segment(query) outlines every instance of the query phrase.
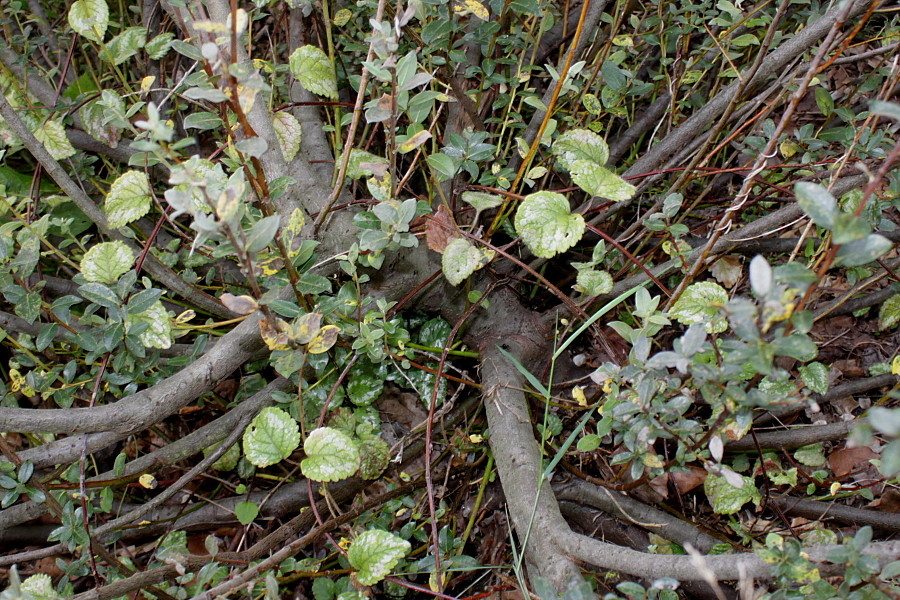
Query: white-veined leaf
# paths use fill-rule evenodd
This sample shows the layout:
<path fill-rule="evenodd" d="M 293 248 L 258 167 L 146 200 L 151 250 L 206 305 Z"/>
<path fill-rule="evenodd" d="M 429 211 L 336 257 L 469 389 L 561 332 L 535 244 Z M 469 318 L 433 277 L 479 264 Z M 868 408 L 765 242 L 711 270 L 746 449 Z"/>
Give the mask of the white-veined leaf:
<path fill-rule="evenodd" d="M 297 422 L 285 411 L 276 407 L 267 407 L 258 414 L 244 432 L 242 445 L 246 458 L 257 467 L 266 467 L 285 459 L 299 446 L 300 440 L 299 428 Z"/>
<path fill-rule="evenodd" d="M 455 238 L 446 245 L 442 257 L 442 269 L 446 278 L 452 285 L 456 286 L 477 270 L 481 268 L 493 259 L 495 253 L 489 249 L 478 249 L 467 240 L 462 238 Z"/>
<path fill-rule="evenodd" d="M 464 191 L 461 196 L 463 201 L 472 206 L 479 213 L 488 209 L 500 206 L 503 202 L 503 198 L 499 195 L 482 192 L 472 191 Z"/>
<path fill-rule="evenodd" d="M 147 310 L 136 314 L 129 314 L 126 318 L 126 332 L 139 322 L 146 322 L 148 326 L 138 337 L 143 345 L 148 348 L 166 349 L 171 347 L 173 340 L 171 328 L 171 321 L 168 313 L 161 302 L 159 300 Z"/>
<path fill-rule="evenodd" d="M 77 152 L 69 141 L 66 135 L 64 126 L 60 122 L 54 121 L 46 121 L 39 126 L 34 132 L 35 138 L 42 143 L 50 155 L 56 160 L 61 160 L 72 156 Z"/>
<path fill-rule="evenodd" d="M 530 250 L 538 257 L 550 258 L 569 249 L 579 241 L 584 233 L 585 224 L 582 215 L 571 213 L 568 201 L 563 195 L 554 192 L 542 191 L 525 197 L 517 209 L 515 217 L 515 226 L 516 230 Z"/>
<path fill-rule="evenodd" d="M 322 427 L 311 431 L 304 444 L 304 450 L 307 456 L 301 463 L 301 470 L 304 476 L 315 481 L 324 482 L 334 482 L 350 477 L 358 470 L 360 463 L 360 458 L 358 446 L 347 434 L 339 430 L 327 427 Z"/>
<path fill-rule="evenodd" d="M 800 366 L 798 370 L 801 376 L 803 383 L 812 391 L 818 394 L 824 394 L 828 391 L 829 385 L 828 370 L 826 366 L 819 362 L 813 362 L 806 365 Z"/>
<path fill-rule="evenodd" d="M 301 126 L 296 117 L 287 111 L 279 111 L 275 113 L 273 121 L 273 128 L 277 137 L 285 162 L 291 162 L 299 151 L 302 132 Z"/>
<path fill-rule="evenodd" d="M 608 146 L 602 137 L 586 129 L 570 129 L 562 134 L 553 144 L 551 150 L 565 168 L 569 168 L 572 163 L 579 160 L 588 160 L 599 166 L 604 166 L 609 157 Z"/>
<path fill-rule="evenodd" d="M 145 47 L 148 57 L 152 60 L 159 60 L 165 56 L 171 46 L 172 41 L 174 38 L 174 34 L 170 32 L 166 32 L 158 35 L 146 43 Z"/>
<path fill-rule="evenodd" d="M 707 333 L 719 333 L 727 329 L 727 323 L 718 310 L 728 302 L 728 295 L 725 289 L 713 282 L 699 282 L 688 286 L 669 312 L 670 317 L 683 324 L 704 323 Z"/>
<path fill-rule="evenodd" d="M 886 300 L 881 306 L 879 312 L 879 329 L 883 330 L 895 327 L 900 320 L 900 294 L 895 294 Z"/>
<path fill-rule="evenodd" d="M 72 4 L 68 14 L 68 21 L 73 30 L 80 35 L 94 42 L 100 42 L 105 34 L 109 18 L 109 10 L 105 0 L 78 0 Z"/>
<path fill-rule="evenodd" d="M 107 283 L 112 283 L 129 270 L 134 262 L 134 252 L 123 243 L 119 241 L 98 243 L 88 250 L 81 262 L 81 273 L 89 281 Z"/>
<path fill-rule="evenodd" d="M 146 173 L 134 170 L 130 170 L 119 177 L 111 186 L 106 198 L 104 209 L 108 222 L 109 227 L 114 228 L 122 227 L 146 214 L 149 210 L 151 205 L 150 185 Z"/>
<path fill-rule="evenodd" d="M 45 574 L 36 574 L 30 576 L 21 583 L 20 591 L 26 593 L 34 600 L 55 600 L 63 598 L 57 592 L 49 575 Z"/>
<path fill-rule="evenodd" d="M 136 54 L 144 45 L 147 30 L 143 27 L 129 27 L 124 30 L 113 38 L 99 53 L 102 60 L 118 65 L 124 62 Z"/>
<path fill-rule="evenodd" d="M 360 149 L 351 148 L 345 177 L 349 179 L 358 179 L 363 177 L 382 176 L 387 172 L 388 164 L 387 160 L 374 154 Z M 343 158 L 343 154 L 341 154 L 336 161 L 336 165 L 341 165 Z"/>
<path fill-rule="evenodd" d="M 110 111 L 105 99 L 98 98 L 88 103 L 81 108 L 79 112 L 84 130 L 89 135 L 96 140 L 113 148 L 117 147 L 120 136 L 121 128 L 114 124 L 110 118 Z M 124 102 L 118 94 L 112 95 L 109 99 L 114 98 L 118 105 L 120 114 L 125 114 Z"/>
<path fill-rule="evenodd" d="M 635 194 L 636 188 L 614 173 L 603 167 L 589 160 L 577 160 L 569 164 L 572 180 L 586 192 L 591 195 L 606 198 L 618 202 L 628 201 Z"/>
<path fill-rule="evenodd" d="M 289 57 L 289 64 L 291 72 L 305 89 L 315 94 L 337 100 L 337 86 L 333 66 L 324 51 L 314 46 L 307 45 L 296 49 Z"/>
<path fill-rule="evenodd" d="M 748 502 L 760 503 L 759 491 L 755 487 L 753 479 L 749 477 L 741 477 L 743 485 L 739 488 L 731 485 L 725 476 L 721 476 L 710 473 L 706 478 L 704 484 L 704 490 L 710 502 L 715 513 L 725 515 L 733 514 L 739 511 L 742 506 Z"/>
<path fill-rule="evenodd" d="M 389 574 L 396 564 L 410 552 L 411 544 L 402 538 L 387 531 L 375 529 L 371 529 L 364 532 L 353 542 L 348 550 L 348 560 L 351 566 L 357 570 L 356 578 L 359 583 L 366 586 L 371 586 L 376 584 Z"/>

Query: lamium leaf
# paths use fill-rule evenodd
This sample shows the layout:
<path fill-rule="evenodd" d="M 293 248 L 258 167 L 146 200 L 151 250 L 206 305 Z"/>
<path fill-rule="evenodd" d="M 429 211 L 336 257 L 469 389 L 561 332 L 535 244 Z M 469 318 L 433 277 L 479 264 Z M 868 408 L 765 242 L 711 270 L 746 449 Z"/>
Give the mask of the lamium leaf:
<path fill-rule="evenodd" d="M 753 479 L 749 477 L 740 477 L 744 485 L 739 488 L 734 486 L 723 476 L 709 474 L 704 483 L 704 490 L 710 502 L 715 513 L 725 515 L 736 514 L 745 503 L 753 501 L 758 504 L 760 500 L 760 495 L 754 484 Z"/>
<path fill-rule="evenodd" d="M 636 188 L 614 173 L 589 160 L 576 160 L 570 164 L 571 175 L 574 182 L 586 192 L 591 195 L 606 198 L 618 202 L 628 201 L 636 193 Z"/>
<path fill-rule="evenodd" d="M 797 182 L 794 188 L 796 199 L 802 210 L 816 225 L 829 230 L 834 227 L 834 220 L 838 212 L 836 200 L 825 188 L 818 184 L 811 182 Z"/>
<path fill-rule="evenodd" d="M 78 0 L 72 4 L 68 14 L 68 21 L 73 30 L 80 35 L 94 42 L 100 42 L 105 34 L 109 18 L 109 10 L 105 0 Z"/>
<path fill-rule="evenodd" d="M 489 249 L 478 249 L 467 240 L 462 238 L 455 238 L 448 243 L 442 256 L 442 269 L 448 281 L 455 286 L 488 263 L 493 259 L 495 252 Z"/>
<path fill-rule="evenodd" d="M 150 348 L 166 349 L 172 346 L 173 340 L 169 315 L 162 303 L 158 301 L 147 310 L 136 314 L 129 314 L 126 318 L 126 332 L 133 328 L 138 322 L 146 322 L 149 326 L 137 336 L 145 347 Z"/>
<path fill-rule="evenodd" d="M 572 163 L 579 160 L 587 160 L 599 166 L 605 165 L 609 157 L 609 150 L 605 140 L 594 132 L 584 129 L 570 129 L 562 134 L 553 144 L 551 150 L 565 168 L 569 169 Z"/>
<path fill-rule="evenodd" d="M 463 201 L 472 206 L 478 213 L 488 209 L 500 206 L 503 202 L 503 198 L 499 195 L 473 191 L 464 191 L 461 196 Z"/>
<path fill-rule="evenodd" d="M 538 257 L 550 258 L 573 247 L 581 238 L 584 232 L 585 225 L 583 217 L 579 214 L 571 214 L 568 201 L 563 195 L 554 192 L 542 191 L 524 197 L 516 212 L 515 219 L 516 230 L 530 250 Z"/>
<path fill-rule="evenodd" d="M 683 324 L 704 323 L 707 333 L 718 333 L 724 331 L 727 327 L 727 322 L 719 313 L 719 308 L 725 305 L 728 300 L 728 295 L 725 289 L 713 282 L 699 282 L 688 286 L 669 312 L 670 317 Z"/>
<path fill-rule="evenodd" d="M 46 574 L 36 574 L 30 576 L 21 583 L 20 591 L 25 594 L 21 597 L 29 597 L 35 600 L 55 600 L 63 598 L 56 590 L 50 576 Z"/>
<path fill-rule="evenodd" d="M 402 538 L 387 531 L 375 529 L 371 529 L 362 533 L 350 546 L 347 557 L 351 566 L 357 570 L 357 579 L 360 584 L 368 586 L 374 585 L 384 579 L 401 559 L 405 557 L 411 550 L 411 544 Z"/>
<path fill-rule="evenodd" d="M 319 48 L 309 45 L 297 48 L 290 56 L 289 61 L 290 70 L 304 88 L 311 92 L 334 100 L 338 99 L 336 80 L 333 66 L 325 52 Z"/>
<path fill-rule="evenodd" d="M 881 306 L 879 312 L 879 329 L 884 330 L 894 328 L 900 320 L 900 294 L 895 294 L 886 300 Z"/>
<path fill-rule="evenodd" d="M 291 162 L 299 150 L 302 132 L 301 126 L 298 120 L 292 114 L 287 111 L 282 110 L 275 113 L 273 121 L 273 128 L 277 137 L 285 162 Z"/>
<path fill-rule="evenodd" d="M 89 281 L 107 283 L 115 282 L 118 278 L 130 269 L 134 262 L 134 253 L 123 243 L 119 241 L 97 243 L 83 256 L 81 263 L 81 273 Z"/>
<path fill-rule="evenodd" d="M 335 482 L 352 476 L 358 469 L 360 465 L 360 457 L 358 445 L 345 433 L 339 430 L 327 427 L 322 427 L 312 431 L 307 438 L 303 448 L 308 458 L 301 460 L 301 470 L 304 476 L 315 481 L 324 482 Z"/>
<path fill-rule="evenodd" d="M 144 45 L 146 39 L 147 29 L 143 27 L 130 27 L 125 29 L 106 44 L 104 49 L 100 51 L 100 58 L 115 65 L 121 64 L 136 54 Z"/>
<path fill-rule="evenodd" d="M 815 393 L 820 394 L 824 394 L 828 391 L 829 385 L 828 370 L 826 366 L 819 362 L 813 362 L 806 365 L 800 366 L 798 370 L 805 386 Z"/>
<path fill-rule="evenodd" d="M 588 296 L 595 296 L 608 293 L 612 290 L 613 284 L 612 276 L 606 271 L 600 271 L 592 269 L 583 269 L 578 272 L 576 283 L 576 289 Z"/>
<path fill-rule="evenodd" d="M 151 205 L 150 184 L 146 174 L 136 170 L 131 170 L 118 177 L 110 188 L 106 198 L 104 209 L 108 222 L 109 227 L 114 228 L 122 227 L 144 216 L 149 210 Z"/>
<path fill-rule="evenodd" d="M 363 177 L 382 176 L 387 173 L 388 161 L 381 157 L 363 150 L 354 148 L 351 149 L 346 172 L 345 177 L 349 179 L 358 179 Z M 344 158 L 342 153 L 334 163 L 339 166 Z"/>
<path fill-rule="evenodd" d="M 34 132 L 35 138 L 42 143 L 50 155 L 56 160 L 62 160 L 74 155 L 76 151 L 66 136 L 65 129 L 61 123 L 56 121 L 46 121 L 39 126 Z"/>
<path fill-rule="evenodd" d="M 243 448 L 246 458 L 257 467 L 266 467 L 285 459 L 299 446 L 300 440 L 299 428 L 297 422 L 285 411 L 276 407 L 267 407 L 258 414 L 247 428 L 243 436 Z"/>

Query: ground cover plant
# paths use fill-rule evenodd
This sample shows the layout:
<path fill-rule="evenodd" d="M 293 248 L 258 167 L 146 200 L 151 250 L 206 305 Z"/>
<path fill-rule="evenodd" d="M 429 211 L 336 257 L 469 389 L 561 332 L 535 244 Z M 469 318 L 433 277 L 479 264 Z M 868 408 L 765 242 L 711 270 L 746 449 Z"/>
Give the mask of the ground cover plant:
<path fill-rule="evenodd" d="M 900 572 L 900 417 L 899 173 L 900 13 L 879 1 L 669 2 L 662 0 L 447 0 L 379 1 L 12 0 L 3 4 L 0 49 L 0 315 L 3 354 L 0 413 L 0 560 L 4 598 L 538 598 L 897 598 Z"/>

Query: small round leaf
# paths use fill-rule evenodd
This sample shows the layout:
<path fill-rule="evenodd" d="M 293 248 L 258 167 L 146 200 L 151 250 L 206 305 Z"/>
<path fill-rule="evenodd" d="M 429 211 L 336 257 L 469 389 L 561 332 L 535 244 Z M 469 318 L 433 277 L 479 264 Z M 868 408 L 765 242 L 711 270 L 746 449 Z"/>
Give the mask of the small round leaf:
<path fill-rule="evenodd" d="M 253 420 L 243 435 L 243 444 L 244 454 L 251 463 L 258 467 L 265 467 L 276 463 L 288 457 L 298 446 L 300 441 L 299 428 L 296 421 L 285 411 L 276 407 L 269 407 L 264 409 Z"/>
<path fill-rule="evenodd" d="M 584 233 L 585 223 L 581 214 L 571 214 L 568 200 L 562 195 L 554 192 L 542 191 L 527 196 L 518 207 L 515 218 L 515 227 L 524 242 L 537 257 L 550 258 L 569 249 L 579 241 Z"/>
<path fill-rule="evenodd" d="M 322 427 L 312 431 L 307 438 L 303 448 L 308 457 L 301 461 L 301 470 L 304 476 L 315 481 L 326 482 L 333 482 L 352 476 L 358 469 L 360 465 L 360 458 L 358 446 L 347 434 L 339 430 L 327 427 Z"/>
<path fill-rule="evenodd" d="M 384 530 L 373 529 L 363 532 L 353 543 L 348 551 L 348 559 L 351 566 L 357 569 L 357 579 L 362 585 L 371 586 L 381 581 L 392 570 L 399 560 L 406 556 L 411 551 L 411 544 L 400 537 Z"/>

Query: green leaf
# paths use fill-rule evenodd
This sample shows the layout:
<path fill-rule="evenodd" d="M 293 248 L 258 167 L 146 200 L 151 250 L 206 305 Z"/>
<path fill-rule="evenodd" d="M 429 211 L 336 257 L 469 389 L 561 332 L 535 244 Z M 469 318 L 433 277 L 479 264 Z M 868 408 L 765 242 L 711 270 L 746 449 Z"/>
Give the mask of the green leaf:
<path fill-rule="evenodd" d="M 34 131 L 34 135 L 37 140 L 42 143 L 50 155 L 56 160 L 62 160 L 74 155 L 76 151 L 66 136 L 65 129 L 61 123 L 57 121 L 46 121 Z"/>
<path fill-rule="evenodd" d="M 388 161 L 381 157 L 363 150 L 351 148 L 345 177 L 349 179 L 356 179 L 383 174 L 382 171 L 386 172 Z M 341 154 L 336 161 L 336 165 L 341 165 L 343 158 L 343 154 Z M 377 175 L 376 170 L 380 172 Z"/>
<path fill-rule="evenodd" d="M 495 252 L 489 249 L 478 249 L 467 240 L 462 238 L 455 238 L 448 243 L 442 256 L 442 269 L 446 278 L 452 285 L 456 286 L 477 270 L 481 268 L 492 260 Z"/>
<path fill-rule="evenodd" d="M 871 234 L 863 239 L 854 241 L 841 246 L 836 253 L 834 263 L 835 266 L 853 267 L 862 266 L 872 262 L 886 253 L 893 248 L 893 243 L 886 238 L 878 234 Z"/>
<path fill-rule="evenodd" d="M 144 48 L 151 60 L 159 60 L 165 56 L 169 49 L 174 38 L 174 34 L 170 32 L 165 32 L 156 36 L 151 40 L 147 42 Z"/>
<path fill-rule="evenodd" d="M 714 475 L 710 473 L 706 478 L 704 484 L 704 490 L 710 502 L 715 513 L 725 515 L 737 513 L 743 505 L 751 501 L 757 504 L 760 502 L 760 496 L 751 477 L 741 477 L 744 485 L 740 488 L 733 487 L 723 476 Z"/>
<path fill-rule="evenodd" d="M 488 209 L 497 207 L 503 204 L 503 198 L 496 194 L 492 194 L 474 191 L 464 191 L 461 196 L 463 201 L 472 206 L 478 213 Z"/>
<path fill-rule="evenodd" d="M 147 310 L 136 314 L 129 314 L 126 318 L 126 332 L 140 322 L 146 322 L 149 326 L 137 336 L 146 348 L 168 349 L 172 345 L 173 339 L 169 315 L 162 303 L 158 301 Z"/>
<path fill-rule="evenodd" d="M 257 504 L 249 501 L 245 501 L 237 504 L 234 509 L 235 515 L 238 520 L 242 525 L 247 526 L 255 520 L 259 513 L 259 508 Z"/>
<path fill-rule="evenodd" d="M 570 170 L 573 181 L 586 192 L 591 195 L 606 198 L 618 202 L 628 201 L 636 193 L 636 188 L 614 173 L 588 160 L 577 160 L 570 164 Z"/>
<path fill-rule="evenodd" d="M 808 336 L 796 332 L 784 337 L 778 337 L 773 340 L 771 345 L 776 355 L 784 356 L 788 356 L 804 362 L 811 360 L 816 357 L 818 351 L 817 347 Z"/>
<path fill-rule="evenodd" d="M 364 532 L 351 544 L 347 556 L 350 565 L 357 570 L 357 579 L 360 584 L 368 586 L 374 585 L 386 577 L 397 563 L 411 551 L 411 544 L 399 536 L 383 530 L 373 529 Z"/>
<path fill-rule="evenodd" d="M 360 463 L 359 449 L 356 443 L 344 432 L 328 427 L 322 427 L 312 431 L 307 438 L 303 448 L 308 458 L 301 460 L 301 470 L 304 476 L 315 481 L 324 482 L 334 482 L 350 477 L 359 469 Z"/>
<path fill-rule="evenodd" d="M 115 124 L 111 114 L 125 114 L 125 105 L 120 96 L 111 93 L 90 102 L 81 108 L 79 112 L 84 130 L 89 135 L 96 140 L 113 148 L 117 148 L 121 133 L 121 127 Z M 115 103 L 113 109 L 109 106 L 108 101 Z"/>
<path fill-rule="evenodd" d="M 86 280 L 94 282 L 109 283 L 115 282 L 119 277 L 131 269 L 134 262 L 134 253 L 122 241 L 97 243 L 83 256 L 81 263 L 81 271 Z"/>
<path fill-rule="evenodd" d="M 727 329 L 727 322 L 718 312 L 728 301 L 728 295 L 725 289 L 713 282 L 699 282 L 688 286 L 669 312 L 670 317 L 683 324 L 704 323 L 707 333 L 719 333 Z"/>
<path fill-rule="evenodd" d="M 351 401 L 358 406 L 371 406 L 383 392 L 385 380 L 385 373 L 367 359 L 363 358 L 352 367 L 347 378 L 346 391 Z"/>
<path fill-rule="evenodd" d="M 739 48 L 748 46 L 749 45 L 759 45 L 760 43 L 756 36 L 748 33 L 736 37 L 731 40 L 732 45 Z"/>
<path fill-rule="evenodd" d="M 828 370 L 826 366 L 818 362 L 813 362 L 808 365 L 800 366 L 798 370 L 805 385 L 812 391 L 818 394 L 825 394 L 829 388 L 828 375 Z"/>
<path fill-rule="evenodd" d="M 144 46 L 147 30 L 143 27 L 128 27 L 112 39 L 99 54 L 100 58 L 115 65 L 119 65 L 133 56 Z"/>
<path fill-rule="evenodd" d="M 101 283 L 91 282 L 79 287 L 78 292 L 81 296 L 90 302 L 106 308 L 112 308 L 118 306 L 120 302 L 118 296 L 109 288 Z"/>
<path fill-rule="evenodd" d="M 437 153 L 428 156 L 427 163 L 433 168 L 436 173 L 438 181 L 445 181 L 451 179 L 457 172 L 461 163 L 446 154 L 441 153 Z"/>
<path fill-rule="evenodd" d="M 584 294 L 588 296 L 595 296 L 608 293 L 612 290 L 613 284 L 612 276 L 606 271 L 600 271 L 592 269 L 583 269 L 578 272 L 576 283 L 576 289 Z"/>
<path fill-rule="evenodd" d="M 841 245 L 846 244 L 863 239 L 871 232 L 871 228 L 864 218 L 858 217 L 852 214 L 842 213 L 838 213 L 834 219 L 834 226 L 832 232 L 832 240 L 834 244 Z"/>
<path fill-rule="evenodd" d="M 386 470 L 390 463 L 390 450 L 386 442 L 379 437 L 370 437 L 362 440 L 360 451 L 361 460 L 360 469 L 360 476 L 364 479 L 372 480 L 377 478 Z"/>
<path fill-rule="evenodd" d="M 201 131 L 218 128 L 222 127 L 222 121 L 220 117 L 212 112 L 205 111 L 193 112 L 184 118 L 184 129 L 196 129 Z"/>
<path fill-rule="evenodd" d="M 829 91 L 820 85 L 815 87 L 815 98 L 817 106 L 824 116 L 828 117 L 834 112 L 834 101 Z"/>
<path fill-rule="evenodd" d="M 314 46 L 307 45 L 295 49 L 288 59 L 291 72 L 305 89 L 311 92 L 334 100 L 338 99 L 336 80 L 333 66 L 324 51 Z"/>
<path fill-rule="evenodd" d="M 287 111 L 283 110 L 275 113 L 273 121 L 273 128 L 284 158 L 285 162 L 291 162 L 299 151 L 302 132 L 301 126 L 296 117 Z"/>
<path fill-rule="evenodd" d="M 80 35 L 94 42 L 100 42 L 105 34 L 109 18 L 109 11 L 105 0 L 78 0 L 72 4 L 68 14 L 68 21 L 73 30 Z"/>
<path fill-rule="evenodd" d="M 300 440 L 299 428 L 297 422 L 285 411 L 276 407 L 266 407 L 253 420 L 244 433 L 243 438 L 243 450 L 248 461 L 258 467 L 266 467 L 285 459 L 299 446 Z"/>
<path fill-rule="evenodd" d="M 836 200 L 825 188 L 818 184 L 810 182 L 798 182 L 794 188 L 796 198 L 802 210 L 815 224 L 826 229 L 831 230 L 834 226 L 834 220 L 838 212 Z"/>
<path fill-rule="evenodd" d="M 822 443 L 817 443 L 805 446 L 798 449 L 794 452 L 794 458 L 800 463 L 806 466 L 815 467 L 821 466 L 825 464 L 826 458 L 823 452 L 823 447 Z"/>
<path fill-rule="evenodd" d="M 871 113 L 892 118 L 900 121 L 900 106 L 896 103 L 880 101 L 869 101 L 869 109 Z"/>
<path fill-rule="evenodd" d="M 568 201 L 563 195 L 554 192 L 542 191 L 524 197 L 516 212 L 515 219 L 516 230 L 530 250 L 538 257 L 550 258 L 573 247 L 581 238 L 584 232 L 585 225 L 583 217 L 579 214 L 571 214 Z"/>
<path fill-rule="evenodd" d="M 146 174 L 136 170 L 130 170 L 117 178 L 110 188 L 107 194 L 104 209 L 108 222 L 109 227 L 114 228 L 122 227 L 142 217 L 149 211 L 151 204 L 150 184 Z"/>
<path fill-rule="evenodd" d="M 900 320 L 900 294 L 895 294 L 886 300 L 881 306 L 879 310 L 879 330 L 885 330 L 895 327 Z"/>
<path fill-rule="evenodd" d="M 605 165 L 609 157 L 609 149 L 604 139 L 592 131 L 585 129 L 570 129 L 562 134 L 554 143 L 551 150 L 565 168 L 570 169 L 573 162 L 581 160 L 586 160 L 599 166 Z"/>

